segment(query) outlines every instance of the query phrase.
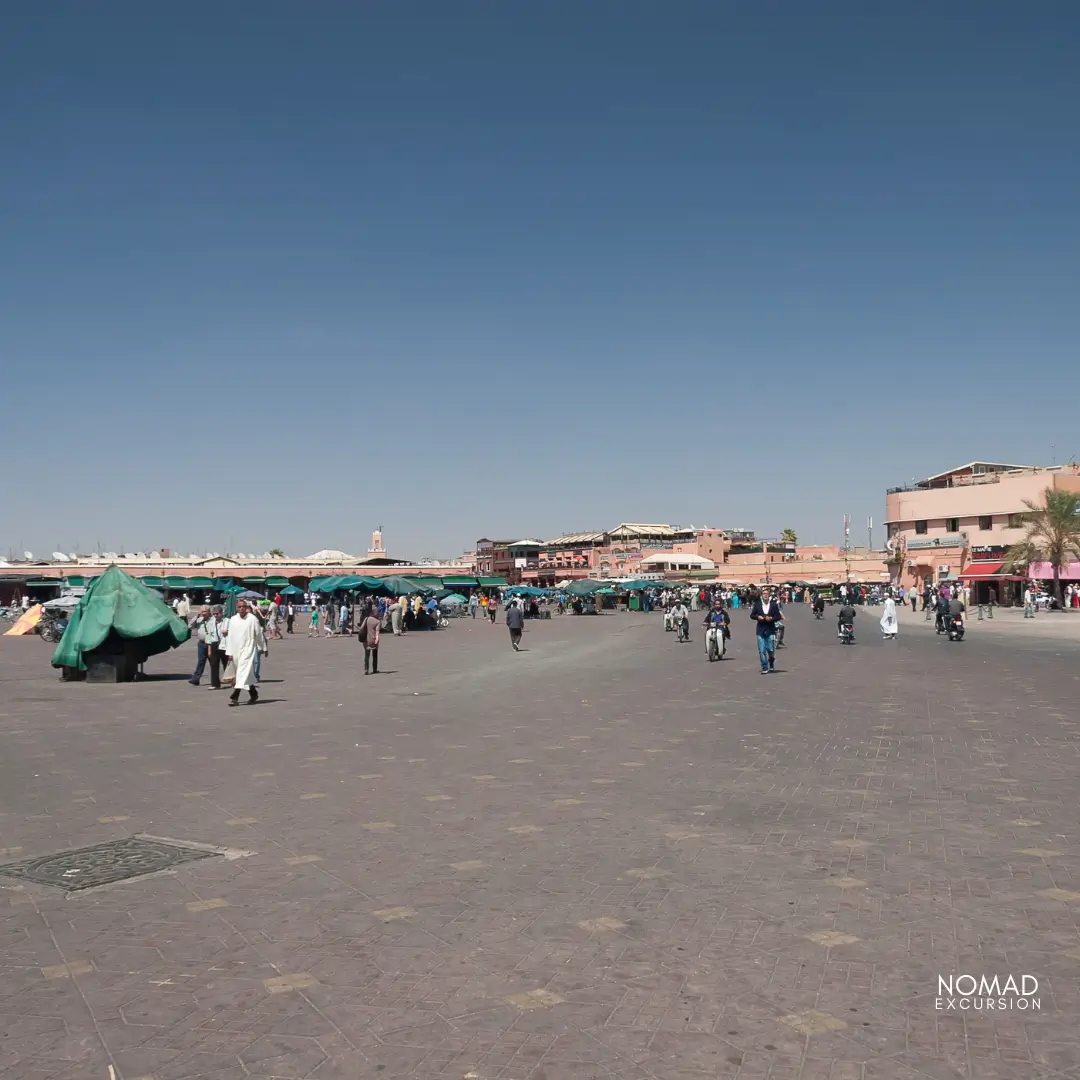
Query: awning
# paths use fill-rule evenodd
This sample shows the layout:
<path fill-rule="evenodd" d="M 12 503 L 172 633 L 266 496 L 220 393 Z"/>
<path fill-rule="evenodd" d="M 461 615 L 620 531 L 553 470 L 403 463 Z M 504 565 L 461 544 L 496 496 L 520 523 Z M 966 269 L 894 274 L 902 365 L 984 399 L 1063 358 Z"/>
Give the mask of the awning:
<path fill-rule="evenodd" d="M 960 580 L 981 580 L 1009 576 L 1002 574 L 1003 561 L 993 561 L 995 562 L 975 563 L 971 564 L 966 570 L 957 576 Z"/>
<path fill-rule="evenodd" d="M 266 583 L 266 579 L 261 576 L 242 577 L 242 583 L 249 585 L 257 584 L 262 585 Z"/>
<path fill-rule="evenodd" d="M 214 580 L 205 576 L 194 576 L 188 579 L 188 586 L 192 588 L 205 589 L 214 589 Z"/>
<path fill-rule="evenodd" d="M 86 581 L 84 575 L 68 575 L 66 578 L 66 584 L 71 587 L 82 587 L 86 585 Z"/>
<path fill-rule="evenodd" d="M 147 575 L 137 579 L 145 586 L 159 588 L 164 586 L 164 580 L 162 577 L 155 575 Z"/>
<path fill-rule="evenodd" d="M 281 576 L 271 576 L 266 578 L 266 584 L 271 587 L 280 588 L 284 588 L 290 584 L 288 578 Z"/>
<path fill-rule="evenodd" d="M 61 578 L 38 578 L 36 579 L 31 579 L 26 582 L 26 587 L 35 587 L 54 586 L 59 587 L 62 583 Z"/>
<path fill-rule="evenodd" d="M 481 577 L 477 579 L 480 586 L 485 587 L 503 587 L 507 585 L 505 578 L 495 577 Z"/>
<path fill-rule="evenodd" d="M 188 586 L 188 578 L 181 576 L 167 576 L 165 580 L 167 587 L 174 589 L 186 589 Z"/>
<path fill-rule="evenodd" d="M 469 587 L 476 586 L 478 582 L 476 577 L 460 576 L 452 576 L 443 578 L 443 582 L 446 587 Z"/>
<path fill-rule="evenodd" d="M 1034 580 L 1051 580 L 1054 575 L 1052 563 L 1043 561 L 1041 562 L 1032 562 L 1028 568 L 1028 576 Z M 1080 579 L 1080 562 L 1072 561 L 1062 567 L 1060 573 L 1060 579 L 1064 581 Z"/>

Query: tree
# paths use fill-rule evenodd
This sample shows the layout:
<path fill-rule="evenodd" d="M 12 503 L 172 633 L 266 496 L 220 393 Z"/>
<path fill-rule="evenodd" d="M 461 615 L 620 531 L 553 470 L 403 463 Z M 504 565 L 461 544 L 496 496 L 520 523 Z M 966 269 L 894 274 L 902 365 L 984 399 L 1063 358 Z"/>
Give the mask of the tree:
<path fill-rule="evenodd" d="M 283 550 L 279 548 L 270 549 L 269 554 L 274 557 L 280 558 L 284 558 L 285 554 Z"/>
<path fill-rule="evenodd" d="M 1023 522 L 1026 532 L 1024 539 L 1011 547 L 1005 566 L 1009 570 L 1027 566 L 1036 561 L 1049 562 L 1053 571 L 1054 591 L 1059 604 L 1063 607 L 1061 573 L 1074 556 L 1080 559 L 1080 494 L 1047 487 L 1044 493 L 1044 506 L 1025 500 L 1026 511 L 1023 515 Z"/>
<path fill-rule="evenodd" d="M 789 527 L 782 530 L 781 539 L 782 542 L 796 544 L 797 542 L 797 535 L 794 529 Z"/>

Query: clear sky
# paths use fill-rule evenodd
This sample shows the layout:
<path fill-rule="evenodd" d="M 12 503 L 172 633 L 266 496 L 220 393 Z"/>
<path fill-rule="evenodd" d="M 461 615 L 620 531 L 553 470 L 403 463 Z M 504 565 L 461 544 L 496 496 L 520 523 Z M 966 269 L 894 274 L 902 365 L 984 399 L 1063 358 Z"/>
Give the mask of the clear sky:
<path fill-rule="evenodd" d="M 0 43 L 0 325 L 5 457 L 0 512 L 0 550 L 111 549 L 362 551 L 379 522 L 394 555 L 456 554 L 480 536 L 548 536 L 635 520 L 750 527 L 767 536 L 792 525 L 805 540 L 841 541 L 843 514 L 882 519 L 885 488 L 973 459 L 1047 463 L 1080 454 L 1077 420 L 1080 256 L 1080 7 L 1073 2 L 828 3 L 564 2 L 120 3 L 9 4 Z"/>

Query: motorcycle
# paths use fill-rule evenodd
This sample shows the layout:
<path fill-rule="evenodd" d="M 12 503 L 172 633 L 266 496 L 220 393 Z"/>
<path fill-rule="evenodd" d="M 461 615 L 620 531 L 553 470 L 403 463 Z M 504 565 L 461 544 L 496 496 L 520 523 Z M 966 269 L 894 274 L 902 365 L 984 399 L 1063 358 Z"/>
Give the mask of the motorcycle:
<path fill-rule="evenodd" d="M 820 601 L 814 604 L 813 608 L 813 612 L 816 619 L 822 619 L 824 614 L 824 603 Z"/>
<path fill-rule="evenodd" d="M 726 650 L 726 633 L 723 627 L 710 626 L 706 632 L 706 651 L 709 662 L 723 660 Z"/>
<path fill-rule="evenodd" d="M 959 641 L 963 639 L 964 631 L 963 619 L 960 615 L 948 616 L 947 641 Z"/>
<path fill-rule="evenodd" d="M 59 641 L 67 627 L 68 621 L 67 617 L 55 616 L 46 611 L 39 622 L 36 629 L 41 638 L 48 643 L 55 643 Z"/>
<path fill-rule="evenodd" d="M 854 629 L 852 623 L 842 623 L 838 635 L 842 644 L 854 644 Z"/>
<path fill-rule="evenodd" d="M 677 639 L 680 644 L 689 640 L 689 620 L 685 618 L 679 621 L 677 629 Z"/>

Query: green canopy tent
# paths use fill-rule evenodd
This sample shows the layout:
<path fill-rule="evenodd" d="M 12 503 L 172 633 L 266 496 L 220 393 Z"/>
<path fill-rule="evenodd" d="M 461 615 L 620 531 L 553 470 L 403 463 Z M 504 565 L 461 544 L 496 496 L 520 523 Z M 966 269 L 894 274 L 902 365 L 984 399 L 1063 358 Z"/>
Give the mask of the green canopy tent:
<path fill-rule="evenodd" d="M 635 580 L 618 584 L 619 589 L 629 592 L 638 591 L 645 589 L 663 587 L 663 582 L 640 580 Z"/>
<path fill-rule="evenodd" d="M 124 682 L 134 677 L 136 667 L 149 657 L 178 646 L 190 638 L 190 629 L 164 602 L 162 597 L 116 566 L 111 566 L 93 581 L 81 598 L 51 659 L 54 667 L 82 671 L 88 670 L 86 660 L 112 662 Z"/>
<path fill-rule="evenodd" d="M 430 576 L 417 576 L 410 579 L 415 583 L 418 591 L 428 593 L 438 592 L 444 588 L 444 584 L 441 578 Z"/>
<path fill-rule="evenodd" d="M 303 595 L 304 590 L 294 585 L 289 585 L 286 587 L 281 589 L 281 595 Z"/>
<path fill-rule="evenodd" d="M 568 595 L 579 597 L 584 597 L 589 596 L 606 587 L 609 587 L 605 582 L 586 579 L 571 582 L 564 590 Z"/>
<path fill-rule="evenodd" d="M 382 580 L 381 586 L 390 596 L 401 596 L 410 595 L 422 591 L 412 579 L 395 575 L 389 576 Z"/>

